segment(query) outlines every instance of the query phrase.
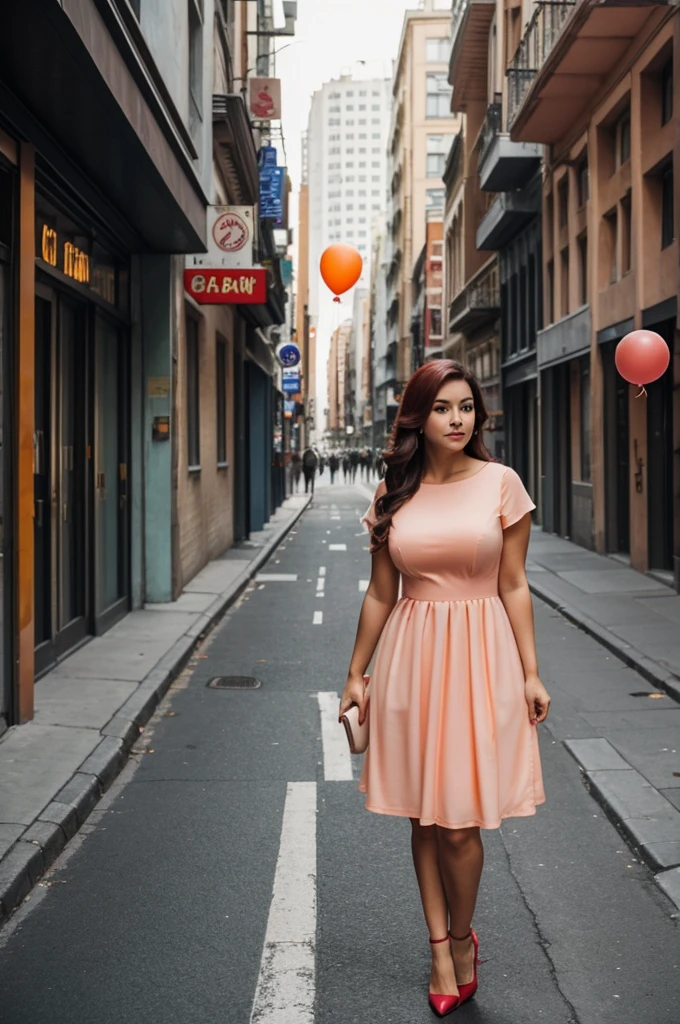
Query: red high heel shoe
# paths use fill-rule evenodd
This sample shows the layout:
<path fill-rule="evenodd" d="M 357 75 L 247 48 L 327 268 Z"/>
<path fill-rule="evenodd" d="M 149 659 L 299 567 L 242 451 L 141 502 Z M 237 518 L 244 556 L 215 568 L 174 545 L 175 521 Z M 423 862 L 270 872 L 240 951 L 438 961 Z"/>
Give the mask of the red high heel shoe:
<path fill-rule="evenodd" d="M 437 994 L 429 993 L 428 999 L 431 1010 L 439 1017 L 443 1017 L 453 1012 L 459 1004 L 459 995 Z M 428 939 L 431 944 L 436 944 L 449 940 L 449 934 L 445 938 L 437 940 Z"/>
<path fill-rule="evenodd" d="M 463 941 L 471 936 L 473 941 L 475 951 L 474 964 L 474 976 L 472 981 L 468 983 L 463 983 L 458 985 L 459 991 L 459 1005 L 472 998 L 475 994 L 478 988 L 477 967 L 480 962 L 479 957 L 479 946 L 478 937 L 472 928 L 468 934 L 462 938 L 454 937 L 449 931 L 448 936 L 451 940 Z"/>

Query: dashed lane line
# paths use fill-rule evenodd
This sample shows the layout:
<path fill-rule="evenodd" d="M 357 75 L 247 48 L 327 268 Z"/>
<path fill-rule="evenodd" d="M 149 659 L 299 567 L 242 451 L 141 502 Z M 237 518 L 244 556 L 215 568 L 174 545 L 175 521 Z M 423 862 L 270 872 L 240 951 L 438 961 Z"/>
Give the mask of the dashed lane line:
<path fill-rule="evenodd" d="M 344 728 L 338 721 L 339 698 L 336 692 L 318 692 L 317 697 L 320 710 L 323 752 L 324 781 L 351 781 L 353 777 L 352 770 L 351 756 Z"/>
<path fill-rule="evenodd" d="M 318 610 L 314 612 L 313 623 L 315 625 L 319 625 L 323 624 L 323 611 Z"/>

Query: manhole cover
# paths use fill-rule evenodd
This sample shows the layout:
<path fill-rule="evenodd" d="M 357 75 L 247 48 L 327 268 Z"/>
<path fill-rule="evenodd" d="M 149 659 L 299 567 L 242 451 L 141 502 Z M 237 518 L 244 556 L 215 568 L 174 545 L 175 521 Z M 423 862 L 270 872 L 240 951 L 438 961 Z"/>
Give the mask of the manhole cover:
<path fill-rule="evenodd" d="M 240 676 L 220 676 L 212 679 L 208 682 L 207 686 L 211 688 L 224 689 L 256 689 L 261 686 L 261 682 L 254 677 Z"/>

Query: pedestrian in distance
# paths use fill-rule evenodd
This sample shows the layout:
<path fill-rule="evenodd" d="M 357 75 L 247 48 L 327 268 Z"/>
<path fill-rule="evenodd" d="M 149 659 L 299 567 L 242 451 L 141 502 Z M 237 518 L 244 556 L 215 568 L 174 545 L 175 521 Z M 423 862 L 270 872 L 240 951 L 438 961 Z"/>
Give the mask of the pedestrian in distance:
<path fill-rule="evenodd" d="M 337 455 L 334 451 L 329 458 L 329 467 L 331 482 L 333 485 L 335 481 L 335 476 L 339 468 L 340 463 Z"/>
<path fill-rule="evenodd" d="M 361 450 L 359 462 L 361 473 L 360 472 L 362 483 L 365 479 L 368 463 L 368 453 L 365 447 Z"/>
<path fill-rule="evenodd" d="M 311 484 L 311 494 L 314 495 L 314 489 L 315 479 L 318 463 L 318 457 L 315 451 L 312 447 L 307 447 L 304 451 L 302 457 L 302 468 L 305 484 L 305 493 L 309 493 Z"/>
<path fill-rule="evenodd" d="M 477 992 L 478 938 L 471 926 L 485 857 L 480 829 L 498 829 L 504 819 L 533 815 L 545 798 L 536 725 L 546 719 L 551 699 L 538 675 L 532 604 L 525 567 L 534 504 L 516 471 L 491 458 L 481 436 L 488 416 L 477 379 L 457 361 L 437 359 L 417 369 L 406 386 L 384 460 L 387 469 L 363 520 L 371 535 L 372 569 L 339 711 L 340 715 L 356 703 L 363 724 L 370 700 L 370 737 L 359 784 L 367 810 L 410 818 L 412 855 L 431 946 L 432 962 L 428 1001 L 435 1015 L 446 1016 Z M 368 698 L 363 677 L 378 645 Z"/>
<path fill-rule="evenodd" d="M 342 462 L 343 476 L 344 482 L 346 485 L 351 474 L 351 464 L 349 454 L 346 450 L 343 454 Z"/>
<path fill-rule="evenodd" d="M 351 478 L 351 482 L 354 483 L 356 482 L 357 469 L 359 464 L 359 453 L 357 449 L 352 449 L 350 453 Z"/>
<path fill-rule="evenodd" d="M 298 451 L 293 451 L 291 457 L 293 484 L 293 489 L 296 494 L 299 489 L 299 483 L 302 472 L 302 462 L 300 454 Z"/>

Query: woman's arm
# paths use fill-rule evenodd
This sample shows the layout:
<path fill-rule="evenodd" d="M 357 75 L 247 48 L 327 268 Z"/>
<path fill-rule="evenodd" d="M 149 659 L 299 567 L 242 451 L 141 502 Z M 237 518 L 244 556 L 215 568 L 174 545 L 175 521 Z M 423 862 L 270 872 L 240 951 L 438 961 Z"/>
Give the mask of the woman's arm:
<path fill-rule="evenodd" d="M 339 717 L 355 702 L 360 706 L 360 721 L 363 722 L 365 710 L 363 676 L 370 662 L 387 620 L 398 599 L 399 583 L 399 573 L 391 559 L 387 544 L 372 555 L 371 578 L 362 605 L 355 642 L 346 683 L 341 697 Z"/>

